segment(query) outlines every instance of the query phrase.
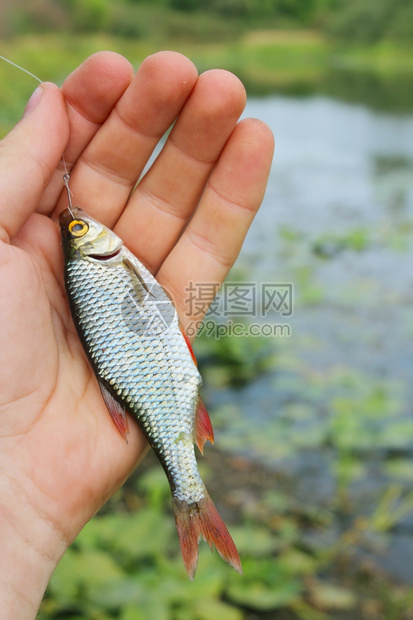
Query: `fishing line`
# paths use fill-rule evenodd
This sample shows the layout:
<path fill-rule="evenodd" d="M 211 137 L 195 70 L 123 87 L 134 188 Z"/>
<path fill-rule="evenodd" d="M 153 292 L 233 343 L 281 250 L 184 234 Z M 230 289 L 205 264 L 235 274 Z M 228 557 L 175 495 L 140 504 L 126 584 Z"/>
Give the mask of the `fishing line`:
<path fill-rule="evenodd" d="M 68 209 L 73 219 L 75 219 L 72 209 L 73 207 L 71 198 L 72 194 L 69 185 L 70 175 L 68 171 L 65 158 L 63 153 L 62 157 L 65 173 L 63 176 L 63 180 L 66 188 L 69 202 Z M 34 74 L 28 70 L 0 54 L 0 59 L 20 70 L 36 80 L 41 84 L 44 82 Z"/>
<path fill-rule="evenodd" d="M 12 61 L 1 55 L 0 54 L 0 59 L 1 59 L 13 66 L 19 69 L 35 79 L 42 85 L 43 81 L 35 75 L 26 69 L 17 64 Z"/>
<path fill-rule="evenodd" d="M 66 164 L 66 163 L 63 156 L 64 165 L 66 170 L 66 173 L 63 175 L 63 179 L 66 189 L 69 203 L 67 207 L 69 211 L 74 221 L 75 217 L 72 210 L 73 207 L 71 197 L 72 193 L 69 187 L 70 174 L 67 171 Z"/>

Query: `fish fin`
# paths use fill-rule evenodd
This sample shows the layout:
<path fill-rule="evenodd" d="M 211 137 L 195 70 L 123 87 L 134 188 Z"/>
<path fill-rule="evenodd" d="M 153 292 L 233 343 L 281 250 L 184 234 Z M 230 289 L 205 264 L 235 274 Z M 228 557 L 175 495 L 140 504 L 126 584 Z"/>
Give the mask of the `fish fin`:
<path fill-rule="evenodd" d="M 204 447 L 207 440 L 214 444 L 214 435 L 212 426 L 210 418 L 207 410 L 200 396 L 198 403 L 198 405 L 195 417 L 195 436 L 196 444 L 203 455 Z"/>
<path fill-rule="evenodd" d="M 199 550 L 199 541 L 201 536 L 207 542 L 211 549 L 215 546 L 220 556 L 226 561 L 238 572 L 242 575 L 242 567 L 237 549 L 225 525 L 208 494 L 200 502 L 190 505 L 173 497 L 173 505 L 176 523 L 184 565 L 190 579 L 193 580 L 197 566 Z"/>
<path fill-rule="evenodd" d="M 102 382 L 98 381 L 99 385 L 104 401 L 109 412 L 115 424 L 121 435 L 125 440 L 128 444 L 127 437 L 129 430 L 129 426 L 128 419 L 126 415 L 125 411 L 119 403 L 115 399 Z"/>
<path fill-rule="evenodd" d="M 192 346 L 189 340 L 188 336 L 185 331 L 182 325 L 180 324 L 179 326 L 182 334 L 184 338 L 190 352 L 190 353 L 195 365 L 198 366 L 198 365 Z"/>
<path fill-rule="evenodd" d="M 142 286 L 147 292 L 149 294 L 153 297 L 155 297 L 155 296 L 149 289 L 147 285 L 143 279 L 137 268 L 134 264 L 129 258 L 125 257 L 123 259 L 124 264 L 133 272 L 139 281 Z"/>

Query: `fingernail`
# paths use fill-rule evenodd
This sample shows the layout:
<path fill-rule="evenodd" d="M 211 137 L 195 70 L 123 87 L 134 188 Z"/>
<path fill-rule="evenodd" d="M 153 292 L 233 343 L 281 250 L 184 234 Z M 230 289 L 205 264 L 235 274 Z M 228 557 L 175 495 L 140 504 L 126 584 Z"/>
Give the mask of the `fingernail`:
<path fill-rule="evenodd" d="M 38 86 L 31 96 L 26 106 L 24 111 L 23 116 L 25 116 L 34 110 L 37 106 L 41 99 L 44 90 L 42 86 Z"/>

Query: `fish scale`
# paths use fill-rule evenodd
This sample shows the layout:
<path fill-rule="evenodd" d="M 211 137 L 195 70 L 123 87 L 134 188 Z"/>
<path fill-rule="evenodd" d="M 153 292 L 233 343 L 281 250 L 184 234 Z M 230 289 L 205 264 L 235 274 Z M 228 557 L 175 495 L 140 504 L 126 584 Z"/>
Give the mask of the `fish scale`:
<path fill-rule="evenodd" d="M 151 274 L 123 244 L 117 235 L 77 207 L 61 213 L 60 220 L 65 269 L 65 283 L 71 313 L 82 344 L 98 380 L 105 403 L 118 429 L 125 438 L 128 431 L 127 412 L 135 418 L 159 459 L 169 480 L 176 523 L 185 567 L 191 580 L 195 573 L 198 557 L 198 544 L 201 536 L 212 546 L 216 547 L 221 556 L 241 573 L 241 565 L 235 545 L 212 501 L 199 474 L 194 451 L 194 438 L 202 451 L 205 440 L 213 440 L 213 432 L 208 415 L 199 395 L 202 380 L 194 361 L 192 350 L 181 331 L 176 311 L 169 297 Z"/>
<path fill-rule="evenodd" d="M 155 341 L 155 337 L 133 332 L 126 327 L 119 300 L 124 298 L 136 284 L 134 276 L 127 271 L 123 264 L 109 266 L 83 261 L 70 261 L 67 265 L 68 293 L 71 299 L 78 326 L 88 346 L 90 360 L 97 373 L 115 392 L 126 409 L 140 421 L 171 482 L 175 497 L 190 504 L 201 500 L 204 496 L 204 485 L 198 473 L 193 444 L 193 412 L 201 382 L 199 373 L 194 365 L 187 347 L 180 334 L 177 320 Z M 128 339 L 130 349 L 136 352 L 133 361 L 126 364 L 123 341 Z M 186 414 L 175 418 L 170 414 L 173 407 L 178 408 Z M 187 390 L 183 391 L 179 375 L 184 375 Z M 183 477 L 180 462 L 185 461 L 185 474 Z M 142 306 L 145 311 L 145 301 L 142 294 Z M 146 303 L 151 310 L 152 301 Z"/>

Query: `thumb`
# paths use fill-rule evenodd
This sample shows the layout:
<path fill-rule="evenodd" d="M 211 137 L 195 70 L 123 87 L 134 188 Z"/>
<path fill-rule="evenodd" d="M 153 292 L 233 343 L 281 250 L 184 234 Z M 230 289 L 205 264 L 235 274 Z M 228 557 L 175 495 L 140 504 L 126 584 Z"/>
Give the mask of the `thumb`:
<path fill-rule="evenodd" d="M 41 197 L 59 162 L 69 137 L 69 125 L 64 98 L 57 86 L 51 83 L 42 83 L 33 94 L 26 107 L 23 118 L 0 143 L 0 240 L 9 242 L 36 209 Z"/>

